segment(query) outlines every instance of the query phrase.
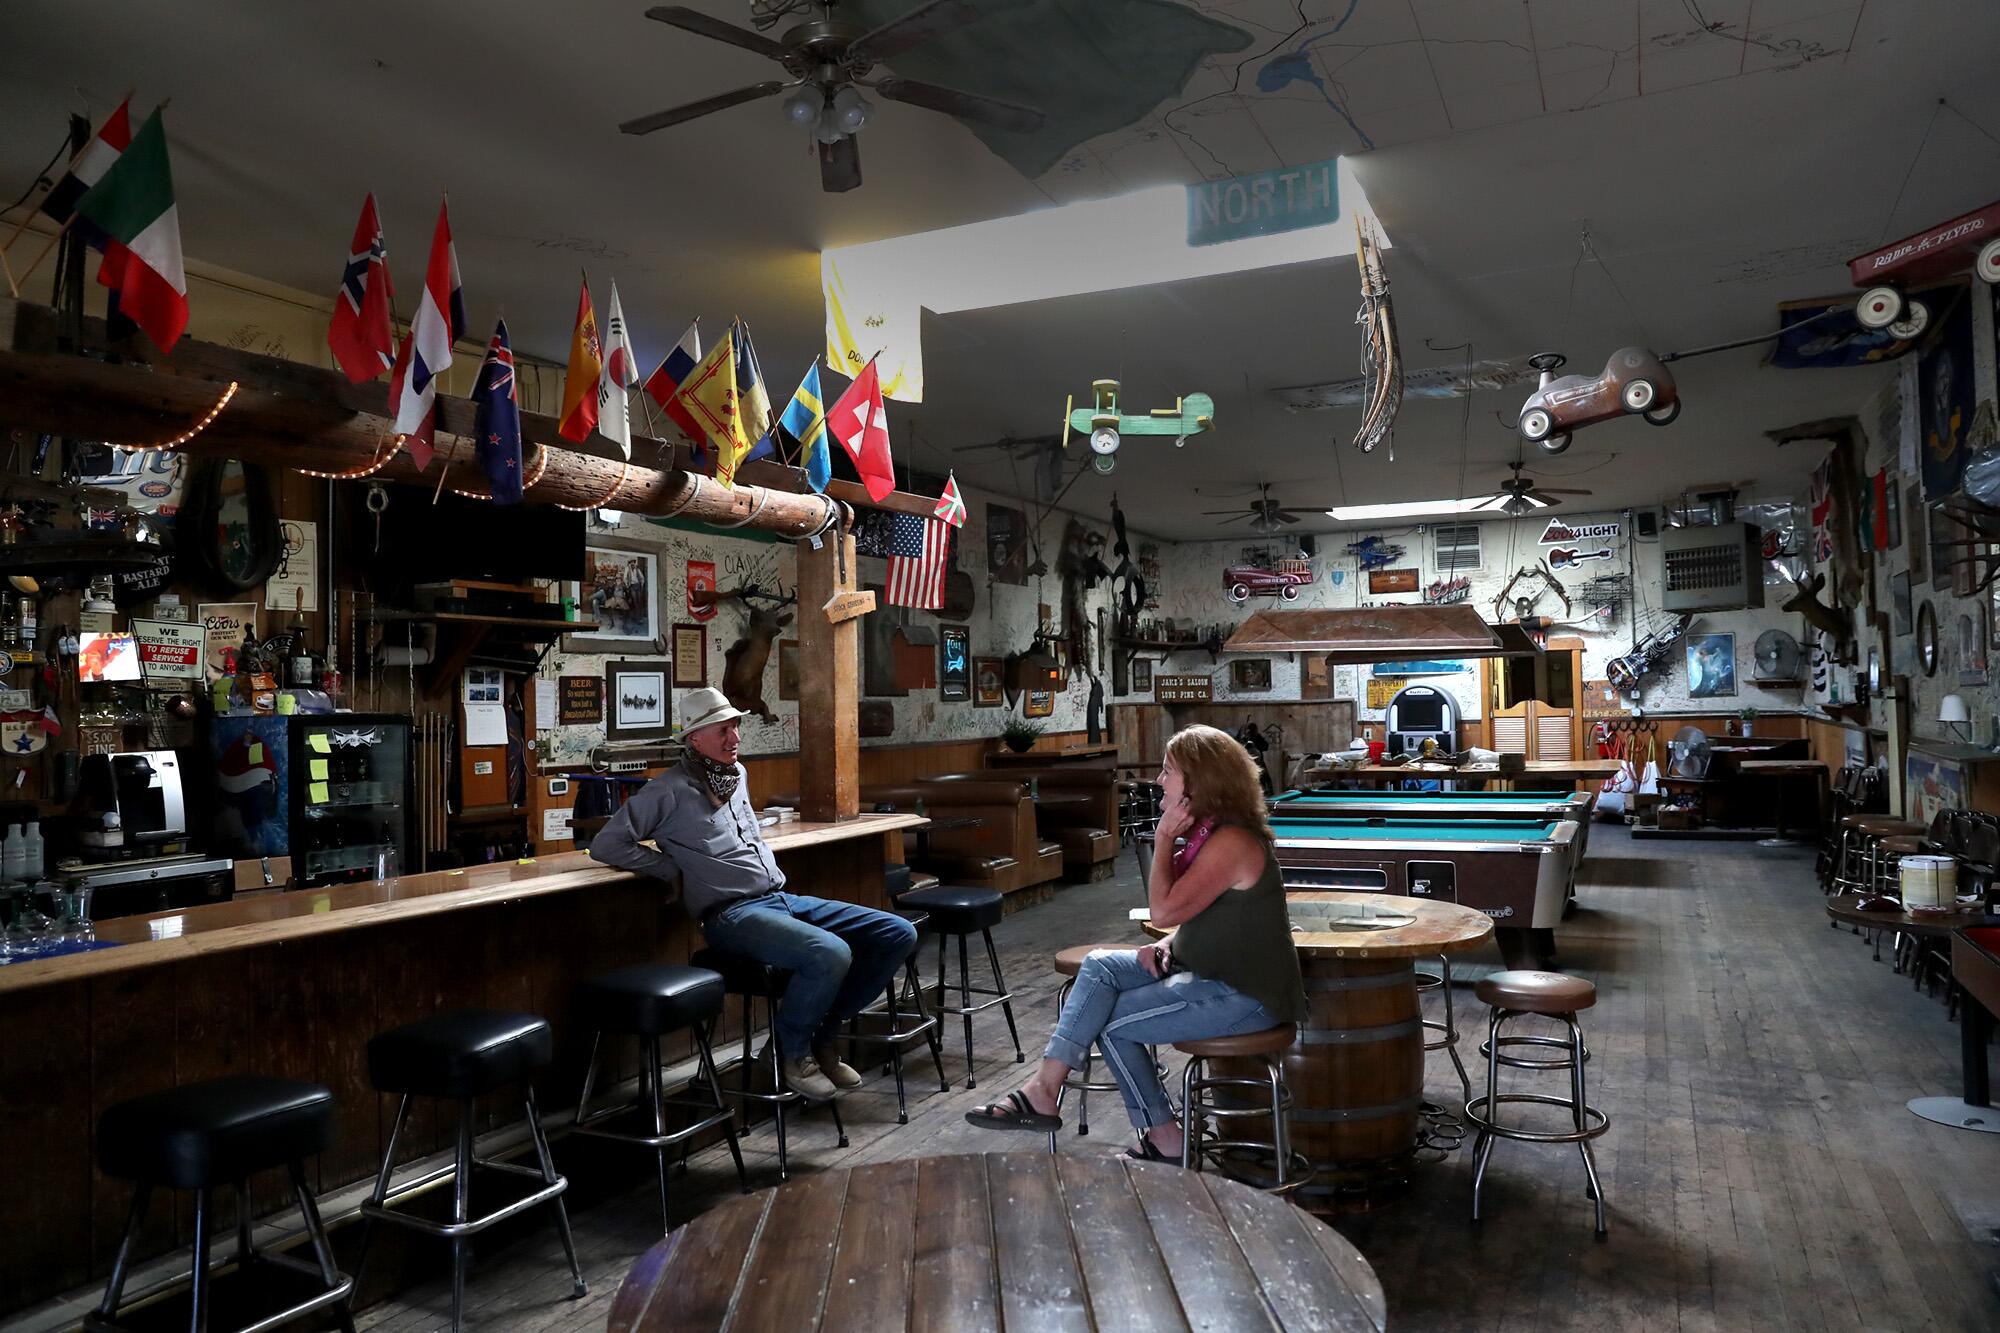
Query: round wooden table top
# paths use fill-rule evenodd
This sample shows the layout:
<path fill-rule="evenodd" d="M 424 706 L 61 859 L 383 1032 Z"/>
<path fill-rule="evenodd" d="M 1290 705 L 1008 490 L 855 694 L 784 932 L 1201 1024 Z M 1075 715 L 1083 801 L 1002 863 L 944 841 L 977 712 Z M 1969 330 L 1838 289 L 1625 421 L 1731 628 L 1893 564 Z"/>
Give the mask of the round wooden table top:
<path fill-rule="evenodd" d="M 1283 1200 L 1217 1176 L 1124 1158 L 1018 1153 L 925 1157 L 822 1172 L 720 1205 L 670 1235 L 638 1259 L 615 1297 L 608 1327 L 614 1333 L 716 1330 L 925 1328 L 951 1330 L 1384 1329 L 1383 1290 L 1365 1259 L 1342 1236 Z"/>
<path fill-rule="evenodd" d="M 1364 905 L 1417 917 L 1410 925 L 1381 929 L 1358 928 L 1323 931 L 1293 930 L 1293 940 L 1301 956 L 1381 960 L 1432 956 L 1476 949 L 1493 935 L 1493 920 L 1480 911 L 1445 902 L 1370 892 L 1296 891 L 1286 894 L 1291 902 L 1323 902 Z M 1141 920 L 1142 929 L 1154 940 L 1170 936 L 1173 932 Z"/>
<path fill-rule="evenodd" d="M 1945 937 L 1959 927 L 1987 923 L 1989 916 L 1977 907 L 1949 912 L 1914 914 L 1902 910 L 1860 911 L 1854 907 L 1862 895 L 1847 893 L 1827 898 L 1825 906 L 1828 915 L 1838 921 L 1867 928 L 1885 929 L 1928 937 Z"/>

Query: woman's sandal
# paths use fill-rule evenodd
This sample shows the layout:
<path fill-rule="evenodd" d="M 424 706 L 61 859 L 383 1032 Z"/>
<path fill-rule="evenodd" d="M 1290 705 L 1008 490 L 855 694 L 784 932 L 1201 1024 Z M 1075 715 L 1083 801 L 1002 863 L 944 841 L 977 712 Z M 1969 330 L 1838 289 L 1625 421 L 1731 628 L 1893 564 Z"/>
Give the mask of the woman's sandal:
<path fill-rule="evenodd" d="M 1127 1149 L 1124 1155 L 1133 1160 L 1165 1163 L 1178 1166 L 1182 1163 L 1178 1156 L 1170 1156 L 1162 1152 L 1148 1137 L 1141 1135 L 1135 1147 Z"/>
<path fill-rule="evenodd" d="M 991 1129 L 1040 1133 L 1052 1133 L 1063 1129 L 1063 1121 L 1059 1116 L 1041 1113 L 1034 1109 L 1024 1091 L 1016 1090 L 1008 1095 L 1006 1103 L 998 1103 L 965 1113 L 966 1122 L 975 1126 Z"/>

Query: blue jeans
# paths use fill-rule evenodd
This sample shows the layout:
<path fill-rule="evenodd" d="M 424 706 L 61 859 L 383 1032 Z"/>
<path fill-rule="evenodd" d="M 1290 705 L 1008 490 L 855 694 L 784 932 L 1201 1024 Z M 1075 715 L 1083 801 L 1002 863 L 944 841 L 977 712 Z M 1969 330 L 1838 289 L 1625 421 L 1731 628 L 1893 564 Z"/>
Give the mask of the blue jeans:
<path fill-rule="evenodd" d="M 1067 997 L 1044 1054 L 1072 1068 L 1081 1068 L 1094 1040 L 1120 1089 L 1131 1122 L 1140 1132 L 1175 1118 L 1148 1046 L 1257 1031 L 1276 1026 L 1276 1021 L 1256 1000 L 1222 982 L 1181 971 L 1159 980 L 1146 971 L 1134 950 L 1096 950 L 1086 958 Z"/>
<path fill-rule="evenodd" d="M 724 905 L 708 915 L 701 926 L 710 945 L 792 973 L 772 1025 L 781 1056 L 790 1061 L 809 1054 L 813 1041 L 834 1036 L 840 1022 L 860 1012 L 884 993 L 891 979 L 915 947 L 916 928 L 898 916 L 864 906 L 778 891 Z"/>

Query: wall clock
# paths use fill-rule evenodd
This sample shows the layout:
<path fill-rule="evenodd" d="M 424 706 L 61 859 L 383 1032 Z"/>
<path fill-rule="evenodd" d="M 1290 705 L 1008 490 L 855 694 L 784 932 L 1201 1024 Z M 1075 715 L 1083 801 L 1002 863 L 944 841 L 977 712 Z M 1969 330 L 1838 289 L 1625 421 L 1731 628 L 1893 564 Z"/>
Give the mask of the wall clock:
<path fill-rule="evenodd" d="M 1936 619 L 1933 604 L 1926 599 L 1919 609 L 1917 621 L 1917 643 L 1921 665 L 1926 677 L 1934 676 L 1936 670 L 1938 653 Z"/>

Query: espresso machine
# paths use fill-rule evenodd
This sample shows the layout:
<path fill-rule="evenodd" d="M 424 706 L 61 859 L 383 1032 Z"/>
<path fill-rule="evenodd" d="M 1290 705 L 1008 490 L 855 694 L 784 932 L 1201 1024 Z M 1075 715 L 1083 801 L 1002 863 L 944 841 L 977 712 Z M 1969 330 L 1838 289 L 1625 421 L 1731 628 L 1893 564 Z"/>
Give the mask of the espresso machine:
<path fill-rule="evenodd" d="M 232 861 L 190 851 L 179 755 L 173 749 L 89 755 L 82 758 L 80 796 L 84 812 L 78 831 L 79 856 L 57 863 L 58 878 L 81 897 L 83 916 L 94 920 L 195 906 L 233 897 Z"/>

